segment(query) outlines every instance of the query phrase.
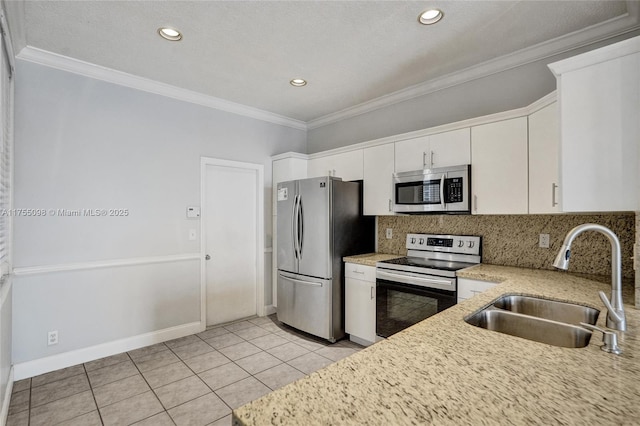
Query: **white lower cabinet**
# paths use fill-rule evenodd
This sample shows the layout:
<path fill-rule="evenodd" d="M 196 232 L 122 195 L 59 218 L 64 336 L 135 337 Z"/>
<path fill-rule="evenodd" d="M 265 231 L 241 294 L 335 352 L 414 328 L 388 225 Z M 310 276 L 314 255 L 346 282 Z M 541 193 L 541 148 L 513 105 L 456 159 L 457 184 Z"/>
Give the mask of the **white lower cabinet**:
<path fill-rule="evenodd" d="M 464 300 L 471 298 L 478 294 L 483 292 L 497 285 L 497 283 L 478 280 L 469 279 L 465 278 L 458 278 L 457 285 L 458 283 L 458 295 L 457 302 L 459 303 Z"/>
<path fill-rule="evenodd" d="M 345 263 L 345 331 L 350 335 L 352 339 L 361 344 L 373 344 L 376 340 L 376 296 L 375 267 L 351 263 Z"/>

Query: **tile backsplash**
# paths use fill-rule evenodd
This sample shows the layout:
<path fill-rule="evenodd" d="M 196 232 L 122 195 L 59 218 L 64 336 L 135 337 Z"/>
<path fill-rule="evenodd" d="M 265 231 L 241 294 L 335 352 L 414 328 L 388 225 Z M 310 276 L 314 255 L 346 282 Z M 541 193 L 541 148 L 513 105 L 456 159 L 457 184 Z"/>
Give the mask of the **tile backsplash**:
<path fill-rule="evenodd" d="M 541 269 L 554 269 L 552 263 L 568 231 L 578 225 L 585 223 L 596 223 L 607 227 L 617 234 L 621 242 L 622 258 L 622 274 L 624 279 L 634 280 L 633 259 L 633 245 L 636 239 L 636 226 L 640 226 L 640 213 L 617 213 L 613 214 L 568 214 L 546 215 L 458 215 L 378 216 L 378 252 L 385 253 L 406 255 L 406 233 L 422 233 L 468 235 L 478 235 L 483 237 L 483 263 Z M 576 238 L 572 246 L 572 255 L 569 271 L 602 275 L 610 275 L 611 251 L 610 244 L 606 237 L 596 232 L 586 232 Z M 550 248 L 538 248 L 539 234 L 550 234 Z M 387 240 L 385 232 L 388 227 L 392 229 L 393 238 Z"/>

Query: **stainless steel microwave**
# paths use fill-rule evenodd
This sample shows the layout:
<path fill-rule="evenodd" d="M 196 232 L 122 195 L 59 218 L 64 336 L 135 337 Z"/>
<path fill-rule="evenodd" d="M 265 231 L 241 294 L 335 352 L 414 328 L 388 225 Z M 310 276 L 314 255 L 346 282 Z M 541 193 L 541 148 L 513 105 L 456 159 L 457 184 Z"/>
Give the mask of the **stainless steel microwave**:
<path fill-rule="evenodd" d="M 429 169 L 408 172 L 394 173 L 393 178 L 394 212 L 408 214 L 471 214 L 471 198 L 470 165 L 462 165 L 443 168 Z"/>

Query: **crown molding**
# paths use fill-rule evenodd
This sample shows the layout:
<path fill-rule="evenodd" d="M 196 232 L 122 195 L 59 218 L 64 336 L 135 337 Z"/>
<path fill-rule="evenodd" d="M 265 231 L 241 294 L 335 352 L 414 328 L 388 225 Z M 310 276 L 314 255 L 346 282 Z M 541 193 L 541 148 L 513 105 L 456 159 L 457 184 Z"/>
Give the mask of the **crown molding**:
<path fill-rule="evenodd" d="M 277 114 L 189 90 L 112 69 L 33 47 L 27 46 L 21 50 L 16 57 L 21 60 L 111 83 L 199 105 L 243 116 L 292 128 L 306 131 L 307 127 L 305 122 Z"/>
<path fill-rule="evenodd" d="M 575 56 L 568 58 L 547 65 L 557 78 L 567 72 L 578 70 L 596 64 L 625 56 L 631 55 L 640 52 L 640 36 L 626 40 Z"/>
<path fill-rule="evenodd" d="M 501 72 L 575 49 L 579 48 L 636 30 L 640 28 L 640 2 L 627 0 L 627 13 L 598 24 L 520 50 L 438 78 L 433 79 L 374 99 L 312 120 L 307 122 L 307 128 L 310 130 L 405 101 L 444 89 Z"/>
<path fill-rule="evenodd" d="M 325 151 L 321 151 L 306 155 L 306 159 L 310 160 L 327 156 L 339 154 L 361 149 L 422 137 L 492 123 L 530 115 L 539 110 L 557 101 L 557 92 L 553 91 L 528 105 L 524 107 L 472 118 L 418 130 L 357 143 Z M 287 153 L 279 155 L 285 158 L 293 157 L 295 153 Z"/>
<path fill-rule="evenodd" d="M 275 161 L 283 159 L 295 158 L 297 159 L 308 160 L 308 156 L 309 155 L 300 153 L 289 151 L 291 152 L 286 152 L 284 153 L 271 156 L 271 161 Z"/>

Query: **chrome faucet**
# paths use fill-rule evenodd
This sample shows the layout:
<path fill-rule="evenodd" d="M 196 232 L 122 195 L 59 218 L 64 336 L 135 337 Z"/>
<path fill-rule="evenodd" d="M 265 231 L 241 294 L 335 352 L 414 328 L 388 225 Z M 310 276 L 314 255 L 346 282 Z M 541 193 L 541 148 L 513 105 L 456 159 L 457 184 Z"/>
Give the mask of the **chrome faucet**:
<path fill-rule="evenodd" d="M 622 299 L 621 270 L 621 252 L 619 239 L 614 232 L 603 226 L 596 224 L 583 224 L 576 227 L 569 231 L 566 236 L 562 246 L 553 264 L 554 267 L 564 270 L 568 269 L 571 250 L 571 245 L 574 239 L 584 231 L 597 231 L 605 235 L 611 243 L 612 255 L 611 267 L 612 289 L 611 302 L 607 297 L 603 291 L 598 292 L 601 299 L 608 311 L 606 326 L 615 330 L 626 331 L 626 322 Z"/>

